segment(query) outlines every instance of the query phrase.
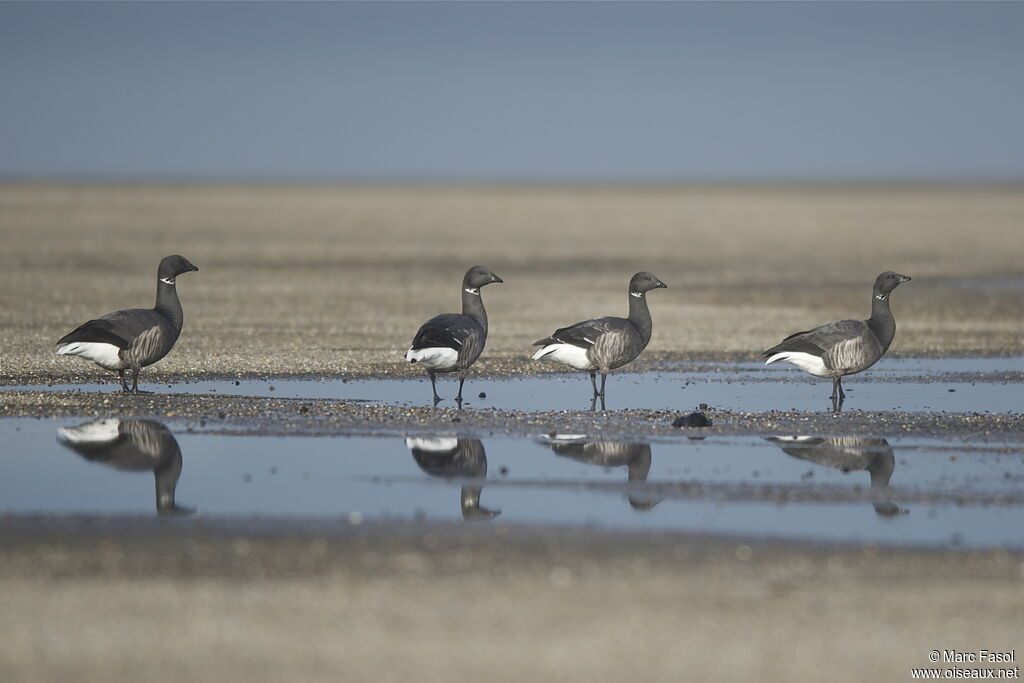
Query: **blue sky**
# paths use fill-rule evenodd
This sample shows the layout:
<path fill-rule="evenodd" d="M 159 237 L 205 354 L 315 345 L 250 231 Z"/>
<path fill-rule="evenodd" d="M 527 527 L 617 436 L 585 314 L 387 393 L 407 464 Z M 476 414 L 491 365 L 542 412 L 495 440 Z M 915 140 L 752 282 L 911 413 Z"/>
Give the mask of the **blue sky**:
<path fill-rule="evenodd" d="M 1023 181 L 1024 172 L 1024 3 L 644 3 L 0 3 L 0 176 L 9 178 L 516 181 L 789 181 L 796 180 Z"/>

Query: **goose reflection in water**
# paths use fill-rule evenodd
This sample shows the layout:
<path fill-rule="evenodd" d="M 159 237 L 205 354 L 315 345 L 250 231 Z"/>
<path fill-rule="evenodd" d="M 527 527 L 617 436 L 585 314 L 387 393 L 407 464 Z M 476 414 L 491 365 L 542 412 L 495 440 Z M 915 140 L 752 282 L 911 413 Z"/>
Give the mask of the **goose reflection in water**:
<path fill-rule="evenodd" d="M 480 439 L 442 437 L 440 438 L 407 438 L 405 442 L 418 466 L 430 476 L 448 479 L 452 478 L 478 480 L 479 482 L 467 482 L 462 486 L 460 495 L 462 515 L 466 521 L 484 521 L 489 520 L 500 514 L 501 510 L 493 510 L 481 506 L 480 498 L 487 472 L 487 462 L 484 448 Z"/>
<path fill-rule="evenodd" d="M 175 490 L 182 468 L 182 458 L 179 446 L 171 431 L 163 424 L 155 420 L 107 418 L 93 421 L 74 427 L 58 428 L 58 441 L 87 460 L 100 463 L 123 471 L 150 471 L 154 472 L 156 491 L 156 508 L 159 514 L 191 514 L 195 510 L 175 505 Z"/>
<path fill-rule="evenodd" d="M 641 483 L 646 481 L 652 464 L 651 448 L 649 443 L 637 443 L 591 440 L 581 435 L 554 435 L 543 437 L 542 442 L 549 447 L 558 455 L 571 458 L 582 463 L 608 468 L 626 467 L 629 483 Z M 627 497 L 630 506 L 638 510 L 650 510 L 662 500 L 649 494 L 630 493 Z"/>
<path fill-rule="evenodd" d="M 844 472 L 865 471 L 869 472 L 871 488 L 877 492 L 888 492 L 890 480 L 895 468 L 895 459 L 892 448 L 886 439 L 847 436 L 843 437 L 779 436 L 766 438 L 776 444 L 788 455 Z M 890 500 L 881 500 L 873 503 L 876 514 L 885 517 L 891 517 L 908 512 Z"/>

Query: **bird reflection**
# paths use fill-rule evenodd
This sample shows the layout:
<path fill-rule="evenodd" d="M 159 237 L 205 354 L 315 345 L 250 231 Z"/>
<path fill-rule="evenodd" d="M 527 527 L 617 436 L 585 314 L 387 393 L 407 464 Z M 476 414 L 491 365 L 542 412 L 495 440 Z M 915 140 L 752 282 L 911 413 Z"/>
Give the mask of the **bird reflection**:
<path fill-rule="evenodd" d="M 476 482 L 466 482 L 461 489 L 461 508 L 464 519 L 468 521 L 484 521 L 489 520 L 500 514 L 501 510 L 491 510 L 480 505 L 480 498 L 487 472 L 487 462 L 484 448 L 480 439 L 442 437 L 440 438 L 406 438 L 405 442 L 418 466 L 430 476 L 445 478 L 454 478 L 480 480 Z"/>
<path fill-rule="evenodd" d="M 892 448 L 886 439 L 848 436 L 836 437 L 793 436 L 789 437 L 767 437 L 768 440 L 776 444 L 788 455 L 845 472 L 866 470 L 870 474 L 871 489 L 880 492 L 888 492 L 890 480 L 895 468 L 895 459 Z M 902 509 L 894 502 L 886 500 L 873 503 L 876 514 L 885 517 L 892 517 L 908 511 Z"/>
<path fill-rule="evenodd" d="M 74 427 L 58 428 L 58 441 L 87 460 L 100 463 L 124 471 L 152 471 L 155 477 L 156 497 L 156 508 L 159 514 L 191 514 L 195 510 L 175 505 L 175 490 L 182 468 L 182 458 L 179 446 L 171 431 L 163 424 L 155 420 L 107 418 L 93 421 Z"/>
<path fill-rule="evenodd" d="M 649 443 L 637 443 L 591 440 L 579 435 L 555 435 L 543 437 L 542 442 L 549 447 L 558 455 L 568 457 L 580 462 L 606 468 L 626 467 L 629 483 L 646 482 L 652 463 L 651 448 Z M 649 494 L 630 493 L 627 497 L 629 504 L 636 510 L 650 510 L 662 500 Z"/>

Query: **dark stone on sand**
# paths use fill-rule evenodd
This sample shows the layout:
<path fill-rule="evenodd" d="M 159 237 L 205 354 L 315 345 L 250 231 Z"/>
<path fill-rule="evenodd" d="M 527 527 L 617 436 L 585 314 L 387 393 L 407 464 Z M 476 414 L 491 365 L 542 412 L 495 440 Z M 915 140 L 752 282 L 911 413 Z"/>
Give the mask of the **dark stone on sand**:
<path fill-rule="evenodd" d="M 480 392 L 478 396 L 478 398 L 483 399 L 487 398 L 487 394 L 484 392 Z"/>
<path fill-rule="evenodd" d="M 678 417 L 671 425 L 676 428 L 689 427 L 703 427 L 712 426 L 712 421 L 701 412 L 694 412 L 689 414 Z"/>

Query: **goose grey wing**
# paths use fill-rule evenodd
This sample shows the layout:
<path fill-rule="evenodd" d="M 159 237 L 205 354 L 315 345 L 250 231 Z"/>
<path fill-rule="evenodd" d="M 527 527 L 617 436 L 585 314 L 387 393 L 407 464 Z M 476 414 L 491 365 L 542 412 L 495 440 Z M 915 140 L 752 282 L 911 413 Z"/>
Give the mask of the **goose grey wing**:
<path fill-rule="evenodd" d="M 870 333 L 869 329 L 864 321 L 856 320 L 844 320 L 826 324 L 809 330 L 795 333 L 787 337 L 779 344 L 763 352 L 764 359 L 781 352 L 801 352 L 819 356 L 826 354 L 831 348 Z"/>
<path fill-rule="evenodd" d="M 564 343 L 586 349 L 592 347 L 602 335 L 612 332 L 625 331 L 629 325 L 627 320 L 615 317 L 605 317 L 580 322 L 570 326 L 556 330 L 550 337 L 538 341 L 533 345 L 545 345 L 553 343 Z"/>
<path fill-rule="evenodd" d="M 443 314 L 434 317 L 423 324 L 414 338 L 411 348 L 415 350 L 440 347 L 449 348 L 460 351 L 469 337 L 480 331 L 480 327 L 477 323 L 467 316 L 459 314 Z"/>
<path fill-rule="evenodd" d="M 98 342 L 112 344 L 122 349 L 130 348 L 139 335 L 161 324 L 161 316 L 152 309 L 127 309 L 108 314 L 96 319 L 88 321 L 60 339 L 56 344 L 61 345 L 73 342 Z"/>

